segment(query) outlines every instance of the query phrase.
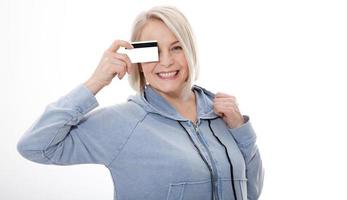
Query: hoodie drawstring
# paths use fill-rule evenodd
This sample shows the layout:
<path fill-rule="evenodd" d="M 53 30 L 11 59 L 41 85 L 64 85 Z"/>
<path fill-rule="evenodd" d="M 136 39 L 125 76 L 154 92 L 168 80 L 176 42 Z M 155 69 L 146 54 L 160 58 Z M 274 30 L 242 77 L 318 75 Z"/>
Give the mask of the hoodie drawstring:
<path fill-rule="evenodd" d="M 177 121 L 182 127 L 185 131 L 189 137 L 191 141 L 197 150 L 199 154 L 207 166 L 209 170 L 211 175 L 211 179 L 212 193 L 211 200 L 215 199 L 214 198 L 214 188 L 213 179 L 212 170 L 210 166 L 209 167 L 208 163 L 202 154 L 199 149 L 193 141 L 193 140 L 190 135 L 186 129 L 181 123 L 180 121 Z"/>
<path fill-rule="evenodd" d="M 208 124 L 211 131 L 213 135 L 222 146 L 224 147 L 227 157 L 230 167 L 231 179 L 232 183 L 232 187 L 234 198 L 236 200 L 237 200 L 236 192 L 235 187 L 233 171 L 233 166 L 229 156 L 228 151 L 226 147 L 221 141 L 215 134 L 211 126 L 211 121 L 212 120 L 208 119 Z M 193 141 L 193 140 L 190 135 L 186 129 L 181 123 L 180 121 L 177 121 L 182 127 L 185 131 L 189 137 L 191 141 L 197 150 L 199 154 L 205 163 L 207 165 L 211 175 L 212 194 L 212 200 L 214 199 L 214 190 L 213 181 L 212 170 L 210 166 L 208 164 L 206 160 L 201 153 L 199 149 Z"/>
<path fill-rule="evenodd" d="M 234 177 L 233 172 L 233 166 L 229 156 L 228 151 L 226 147 L 221 141 L 215 134 L 211 126 L 211 121 L 212 120 L 208 119 L 208 124 L 211 131 L 214 136 L 220 144 L 224 147 L 228 160 L 230 167 L 231 179 L 232 183 L 232 187 L 233 191 L 234 199 L 237 200 L 236 192 L 235 187 Z"/>

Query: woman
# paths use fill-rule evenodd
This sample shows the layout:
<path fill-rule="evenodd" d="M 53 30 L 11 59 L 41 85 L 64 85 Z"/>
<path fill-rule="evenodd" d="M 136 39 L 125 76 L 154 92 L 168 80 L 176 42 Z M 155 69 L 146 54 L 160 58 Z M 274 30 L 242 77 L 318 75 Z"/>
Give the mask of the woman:
<path fill-rule="evenodd" d="M 214 94 L 192 82 L 197 79 L 198 66 L 194 38 L 190 25 L 182 13 L 173 7 L 154 7 L 146 12 L 140 14 L 135 21 L 132 34 L 131 41 L 157 40 L 159 49 L 159 62 L 131 64 L 127 55 L 117 52 L 120 47 L 133 48 L 129 42 L 117 39 L 105 52 L 99 64 L 91 77 L 55 102 L 48 105 L 42 115 L 21 138 L 18 144 L 18 151 L 27 159 L 43 164 L 66 165 L 93 163 L 105 165 L 111 172 L 115 187 L 114 199 L 121 200 L 128 199 L 171 200 L 175 199 L 186 200 L 234 200 L 258 199 L 262 189 L 263 177 L 262 163 L 256 143 L 256 136 L 247 115 L 241 115 L 235 97 L 222 93 Z M 128 72 L 130 84 L 138 93 L 129 97 L 125 103 L 110 106 L 89 112 L 99 105 L 95 96 L 101 89 L 110 84 L 116 74 L 121 80 Z"/>

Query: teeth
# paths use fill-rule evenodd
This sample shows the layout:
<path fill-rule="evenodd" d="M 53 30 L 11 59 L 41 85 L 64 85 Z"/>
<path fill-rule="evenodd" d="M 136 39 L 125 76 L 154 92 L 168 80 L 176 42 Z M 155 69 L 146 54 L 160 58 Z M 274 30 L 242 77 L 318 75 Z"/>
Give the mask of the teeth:
<path fill-rule="evenodd" d="M 173 72 L 159 73 L 159 76 L 166 78 L 172 77 L 175 76 L 178 71 L 175 71 Z"/>

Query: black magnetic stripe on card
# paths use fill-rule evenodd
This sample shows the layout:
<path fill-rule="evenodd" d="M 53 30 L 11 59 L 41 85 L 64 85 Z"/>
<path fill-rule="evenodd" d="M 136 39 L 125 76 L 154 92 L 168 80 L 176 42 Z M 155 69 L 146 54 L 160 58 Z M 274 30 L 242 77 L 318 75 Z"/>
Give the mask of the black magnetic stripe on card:
<path fill-rule="evenodd" d="M 157 47 L 157 45 L 158 47 L 157 42 L 149 42 L 147 43 L 131 43 L 134 48 L 138 48 L 153 47 Z"/>

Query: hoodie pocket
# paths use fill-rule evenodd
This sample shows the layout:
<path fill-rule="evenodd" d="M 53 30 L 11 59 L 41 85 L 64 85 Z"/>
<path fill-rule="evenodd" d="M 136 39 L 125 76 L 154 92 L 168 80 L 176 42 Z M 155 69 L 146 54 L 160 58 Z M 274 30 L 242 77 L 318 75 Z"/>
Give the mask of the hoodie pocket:
<path fill-rule="evenodd" d="M 167 197 L 167 200 L 189 200 L 193 199 L 206 200 L 210 200 L 211 198 L 211 182 L 210 180 L 207 180 L 203 181 L 192 181 L 188 182 L 172 183 L 169 186 Z"/>

